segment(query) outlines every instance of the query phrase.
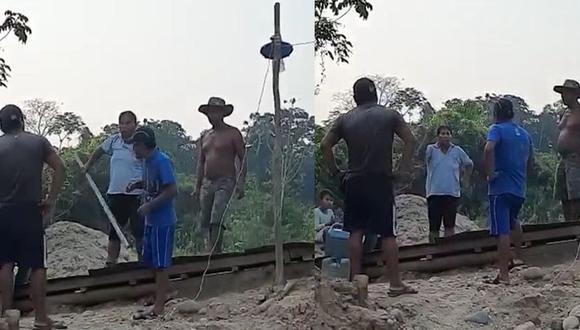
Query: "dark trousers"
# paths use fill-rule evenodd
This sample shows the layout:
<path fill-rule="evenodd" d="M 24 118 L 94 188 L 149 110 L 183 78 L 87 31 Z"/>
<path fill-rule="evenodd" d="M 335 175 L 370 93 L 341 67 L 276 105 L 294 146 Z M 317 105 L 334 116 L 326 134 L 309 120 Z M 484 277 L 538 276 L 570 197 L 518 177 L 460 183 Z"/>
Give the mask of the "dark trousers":
<path fill-rule="evenodd" d="M 442 223 L 446 229 L 451 229 L 455 227 L 457 210 L 459 202 L 459 198 L 457 197 L 446 195 L 434 195 L 427 198 L 428 204 L 429 232 L 433 234 L 435 233 L 439 233 Z"/>

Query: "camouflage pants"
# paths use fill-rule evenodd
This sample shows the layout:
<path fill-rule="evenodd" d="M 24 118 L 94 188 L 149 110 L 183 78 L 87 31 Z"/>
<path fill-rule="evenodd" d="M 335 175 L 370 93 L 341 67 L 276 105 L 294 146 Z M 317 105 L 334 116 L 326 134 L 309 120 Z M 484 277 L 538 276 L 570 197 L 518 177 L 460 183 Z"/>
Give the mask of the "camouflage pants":
<path fill-rule="evenodd" d="M 211 226 L 219 226 L 221 222 L 223 224 L 222 218 L 232 195 L 235 184 L 235 180 L 232 178 L 225 177 L 212 180 L 206 179 L 204 178 L 200 193 L 201 219 L 201 227 L 207 230 Z"/>
<path fill-rule="evenodd" d="M 555 197 L 561 201 L 580 200 L 580 153 L 571 153 L 566 155 L 565 155 L 558 165 L 556 176 L 555 191 Z"/>

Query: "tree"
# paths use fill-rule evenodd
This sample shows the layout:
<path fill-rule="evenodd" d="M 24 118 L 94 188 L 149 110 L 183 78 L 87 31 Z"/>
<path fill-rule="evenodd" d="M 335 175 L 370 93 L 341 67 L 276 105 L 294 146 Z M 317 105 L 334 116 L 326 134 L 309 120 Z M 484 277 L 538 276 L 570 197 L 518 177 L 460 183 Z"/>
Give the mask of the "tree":
<path fill-rule="evenodd" d="M 24 102 L 25 125 L 28 131 L 46 137 L 50 136 L 55 132 L 55 128 L 58 122 L 59 114 L 59 105 L 54 101 L 45 101 L 41 99 L 32 99 Z"/>
<path fill-rule="evenodd" d="M 327 57 L 334 61 L 347 63 L 352 51 L 352 44 L 345 35 L 340 32 L 341 25 L 338 21 L 347 14 L 354 8 L 359 17 L 366 21 L 373 6 L 366 0 L 315 0 L 315 52 L 323 58 Z"/>
<path fill-rule="evenodd" d="M 312 183 L 314 179 L 313 166 L 314 133 L 315 129 L 314 117 L 301 108 L 296 106 L 294 100 L 284 101 L 288 106 L 282 109 L 282 116 L 281 120 L 283 140 L 282 149 L 282 180 L 285 192 L 305 201 L 311 201 L 310 197 L 313 195 Z M 250 120 L 242 130 L 246 135 L 246 143 L 251 146 L 247 156 L 248 168 L 252 168 L 256 176 L 259 183 L 266 183 L 271 180 L 270 163 L 273 147 L 273 131 L 274 127 L 273 114 L 269 113 L 260 114 L 255 113 L 250 116 Z"/>
<path fill-rule="evenodd" d="M 377 90 L 378 104 L 379 104 L 399 112 L 404 116 L 410 119 L 417 117 L 424 111 L 427 101 L 422 92 L 412 87 L 401 88 L 399 80 L 394 77 L 386 77 L 378 74 L 366 77 L 374 81 Z M 340 114 L 353 109 L 356 105 L 353 96 L 353 91 L 349 89 L 345 91 L 334 94 L 333 99 L 335 106 L 329 117 L 326 121 L 327 124 L 335 120 Z"/>
<path fill-rule="evenodd" d="M 324 59 L 328 58 L 339 63 L 347 63 L 352 52 L 353 43 L 348 40 L 347 36 L 340 32 L 341 26 L 340 20 L 354 8 L 359 17 L 366 20 L 373 8 L 370 2 L 366 0 L 315 0 L 315 53 L 320 56 L 321 62 L 322 74 L 321 83 L 325 75 Z"/>
<path fill-rule="evenodd" d="M 81 117 L 71 112 L 64 112 L 66 113 L 56 115 L 54 124 L 51 130 L 51 134 L 56 135 L 59 140 L 59 149 L 61 149 L 65 141 L 71 142 L 72 136 L 76 133 L 85 137 L 92 135 L 81 118 Z"/>
<path fill-rule="evenodd" d="M 20 42 L 24 44 L 28 41 L 28 36 L 31 32 L 31 29 L 27 26 L 28 21 L 27 17 L 19 13 L 13 12 L 9 10 L 5 12 L 5 18 L 4 22 L 0 26 L 0 34 L 5 34 L 0 37 L 0 42 L 7 38 L 12 32 Z M 11 67 L 7 65 L 4 59 L 0 57 L 0 87 L 7 87 L 6 83 L 10 75 L 9 72 L 11 72 Z"/>

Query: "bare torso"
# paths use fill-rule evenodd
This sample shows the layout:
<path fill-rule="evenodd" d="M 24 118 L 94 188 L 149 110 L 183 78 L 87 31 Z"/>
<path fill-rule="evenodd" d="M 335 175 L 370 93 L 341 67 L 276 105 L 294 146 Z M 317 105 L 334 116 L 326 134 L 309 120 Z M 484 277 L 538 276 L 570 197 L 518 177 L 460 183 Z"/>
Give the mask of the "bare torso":
<path fill-rule="evenodd" d="M 558 150 L 561 154 L 564 154 L 572 152 L 580 153 L 580 109 L 576 109 L 567 111 L 565 115 L 563 116 L 559 125 L 560 132 L 559 134 L 557 146 Z"/>
<path fill-rule="evenodd" d="M 241 135 L 238 129 L 230 126 L 228 126 L 221 129 L 210 131 L 203 136 L 202 143 L 202 151 L 205 157 L 204 170 L 204 178 L 210 179 L 215 179 L 225 177 L 236 178 L 236 159 L 237 155 L 236 148 L 236 144 L 241 137 Z"/>

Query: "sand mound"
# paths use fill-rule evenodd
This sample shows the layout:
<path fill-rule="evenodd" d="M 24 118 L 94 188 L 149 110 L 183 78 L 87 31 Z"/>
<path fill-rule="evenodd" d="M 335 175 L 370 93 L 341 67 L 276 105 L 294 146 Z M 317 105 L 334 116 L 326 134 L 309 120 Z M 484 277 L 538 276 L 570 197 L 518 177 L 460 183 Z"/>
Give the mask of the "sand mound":
<path fill-rule="evenodd" d="M 399 245 L 410 245 L 428 242 L 428 223 L 427 202 L 426 198 L 420 196 L 403 194 L 396 197 L 397 229 Z M 456 233 L 467 231 L 479 230 L 478 226 L 468 218 L 460 214 L 457 214 L 456 225 Z"/>
<path fill-rule="evenodd" d="M 88 270 L 102 268 L 105 264 L 107 257 L 107 253 L 108 235 L 102 232 L 88 228 L 77 223 L 62 221 L 54 224 L 46 230 L 48 268 L 47 273 L 48 278 L 54 278 L 88 274 Z M 136 259 L 129 254 L 126 250 L 122 248 L 119 262 L 125 262 Z"/>

